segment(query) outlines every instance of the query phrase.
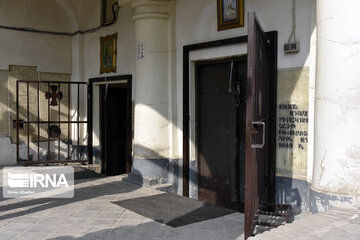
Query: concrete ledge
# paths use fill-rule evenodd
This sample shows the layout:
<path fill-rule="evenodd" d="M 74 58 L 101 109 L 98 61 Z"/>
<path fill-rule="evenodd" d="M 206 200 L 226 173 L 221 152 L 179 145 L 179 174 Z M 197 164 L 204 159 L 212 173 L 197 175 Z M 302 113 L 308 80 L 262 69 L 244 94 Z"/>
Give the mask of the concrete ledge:
<path fill-rule="evenodd" d="M 180 168 L 180 159 L 170 159 L 166 158 L 150 159 L 145 159 L 133 158 L 132 173 L 127 176 L 127 181 L 140 185 L 158 189 L 161 190 L 171 192 L 178 193 L 179 189 L 179 185 L 181 181 Z"/>
<path fill-rule="evenodd" d="M 174 189 L 174 184 L 172 183 L 159 183 L 158 179 L 150 178 L 141 176 L 134 173 L 131 173 L 124 176 L 123 180 L 127 182 L 131 183 L 145 187 L 148 187 L 157 190 L 165 192 L 175 192 Z"/>

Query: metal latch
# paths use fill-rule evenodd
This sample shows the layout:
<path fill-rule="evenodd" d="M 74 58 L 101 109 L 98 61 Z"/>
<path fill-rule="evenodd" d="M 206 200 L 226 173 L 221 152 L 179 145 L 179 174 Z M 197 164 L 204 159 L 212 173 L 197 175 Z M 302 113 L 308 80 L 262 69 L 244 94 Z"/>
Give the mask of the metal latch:
<path fill-rule="evenodd" d="M 259 134 L 257 133 L 261 132 L 260 130 L 262 130 L 262 138 L 262 142 L 260 143 L 251 144 L 251 148 L 263 148 L 265 144 L 265 135 L 266 127 L 265 122 L 259 121 L 254 121 L 256 122 L 252 122 L 252 124 L 251 128 L 252 134 Z"/>

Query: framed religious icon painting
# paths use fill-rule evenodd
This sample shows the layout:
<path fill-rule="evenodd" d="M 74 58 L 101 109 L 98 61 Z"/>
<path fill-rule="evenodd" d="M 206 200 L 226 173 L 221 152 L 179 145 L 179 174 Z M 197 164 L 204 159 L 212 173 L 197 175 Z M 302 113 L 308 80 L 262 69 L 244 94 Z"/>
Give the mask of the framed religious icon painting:
<path fill-rule="evenodd" d="M 218 27 L 218 31 L 234 28 L 241 27 L 245 26 L 244 25 L 244 0 L 217 0 L 217 9 Z"/>
<path fill-rule="evenodd" d="M 100 37 L 100 74 L 105 73 L 116 72 L 116 66 L 117 48 L 116 50 L 117 42 L 117 33 L 103 37 Z"/>

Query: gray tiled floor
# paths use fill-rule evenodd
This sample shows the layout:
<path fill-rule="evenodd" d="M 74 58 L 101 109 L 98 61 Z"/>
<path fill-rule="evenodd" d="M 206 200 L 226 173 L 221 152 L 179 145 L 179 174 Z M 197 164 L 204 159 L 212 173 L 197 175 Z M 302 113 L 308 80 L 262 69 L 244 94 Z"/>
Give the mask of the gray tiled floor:
<path fill-rule="evenodd" d="M 77 240 L 106 239 L 106 240 L 131 239 L 204 239 L 208 240 L 215 239 L 243 239 L 242 229 L 243 223 L 243 214 L 237 213 L 197 223 L 175 228 L 159 223 L 113 204 L 111 201 L 115 201 L 158 194 L 162 192 L 140 187 L 123 181 L 121 177 L 109 177 L 100 179 L 82 180 L 75 185 L 75 197 L 71 199 L 35 199 L 31 200 L 21 199 L 0 199 L 0 240 L 12 239 L 17 240 L 43 239 L 62 240 L 66 239 Z"/>
<path fill-rule="evenodd" d="M 122 177 L 108 177 L 104 178 L 78 181 L 75 187 L 75 197 L 71 199 L 35 199 L 31 200 L 21 199 L 0 199 L 0 240 L 29 240 L 33 239 L 40 240 L 48 239 L 55 240 L 82 240 L 103 239 L 107 240 L 130 239 L 181 239 L 211 240 L 232 239 L 243 239 L 243 233 L 244 219 L 243 214 L 236 213 L 213 219 L 175 228 L 162 224 L 111 203 L 115 201 L 147 196 L 162 193 L 151 189 L 144 188 L 122 181 Z M 327 212 L 302 218 L 298 221 L 258 235 L 251 239 L 268 240 L 281 240 L 296 239 L 311 240 L 315 239 L 338 240 L 342 239 L 351 240 L 360 240 L 360 210 L 334 209 Z M 0 186 L 2 176 L 0 171 Z"/>

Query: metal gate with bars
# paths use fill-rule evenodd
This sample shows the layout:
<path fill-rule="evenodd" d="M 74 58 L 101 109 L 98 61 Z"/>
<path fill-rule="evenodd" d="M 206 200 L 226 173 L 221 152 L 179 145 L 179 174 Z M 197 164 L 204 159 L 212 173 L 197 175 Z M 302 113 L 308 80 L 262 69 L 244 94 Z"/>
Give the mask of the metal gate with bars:
<path fill-rule="evenodd" d="M 13 128 L 16 129 L 16 149 L 17 163 L 23 165 L 58 163 L 80 162 L 84 163 L 89 161 L 89 154 L 88 137 L 84 136 L 87 132 L 88 124 L 86 117 L 86 105 L 81 103 L 81 95 L 84 94 L 84 103 L 86 102 L 86 98 L 88 86 L 86 82 L 43 81 L 18 80 L 16 83 L 16 120 L 13 121 Z"/>

